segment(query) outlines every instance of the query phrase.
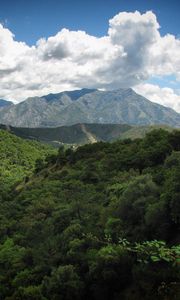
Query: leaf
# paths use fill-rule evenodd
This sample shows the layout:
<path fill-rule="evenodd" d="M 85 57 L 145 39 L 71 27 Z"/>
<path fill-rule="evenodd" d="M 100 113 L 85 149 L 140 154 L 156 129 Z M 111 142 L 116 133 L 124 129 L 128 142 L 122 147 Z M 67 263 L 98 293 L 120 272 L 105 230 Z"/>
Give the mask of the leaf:
<path fill-rule="evenodd" d="M 150 257 L 153 262 L 161 261 L 160 260 L 160 258 L 156 256 L 153 255 Z"/>

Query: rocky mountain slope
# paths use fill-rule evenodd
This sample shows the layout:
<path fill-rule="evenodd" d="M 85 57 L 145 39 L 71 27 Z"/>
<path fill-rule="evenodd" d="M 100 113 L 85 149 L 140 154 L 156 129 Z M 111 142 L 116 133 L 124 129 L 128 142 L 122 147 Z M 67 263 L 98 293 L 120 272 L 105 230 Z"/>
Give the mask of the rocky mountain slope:
<path fill-rule="evenodd" d="M 0 123 L 5 124 L 9 124 L 13 126 L 24 127 L 54 127 L 66 125 L 72 125 L 78 123 L 97 123 L 120 124 L 143 125 L 160 124 L 164 124 L 176 127 L 180 127 L 180 114 L 171 109 L 152 102 L 134 92 L 132 89 L 120 89 L 112 91 L 104 91 L 84 89 L 75 91 L 65 92 L 57 94 L 50 94 L 46 96 L 29 98 L 23 102 L 12 106 L 3 108 L 0 112 Z"/>

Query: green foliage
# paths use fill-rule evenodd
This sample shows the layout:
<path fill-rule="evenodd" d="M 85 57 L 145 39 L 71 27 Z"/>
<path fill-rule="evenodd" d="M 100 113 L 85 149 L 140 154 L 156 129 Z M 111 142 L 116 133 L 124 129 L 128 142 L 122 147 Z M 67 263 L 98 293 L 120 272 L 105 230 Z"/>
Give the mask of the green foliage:
<path fill-rule="evenodd" d="M 9 238 L 1 245 L 0 246 L 0 262 L 1 264 L 5 264 L 9 269 L 14 266 L 15 266 L 17 269 L 20 261 L 23 256 L 24 252 L 25 249 L 17 245 L 15 245 L 13 240 Z"/>
<path fill-rule="evenodd" d="M 69 300 L 73 299 L 102 300 L 116 299 L 129 300 L 176 300 L 180 297 L 179 285 L 180 273 L 179 266 L 180 248 L 179 244 L 180 188 L 179 180 L 180 172 L 180 158 L 178 134 L 155 130 L 142 139 L 118 141 L 114 143 L 98 143 L 77 148 L 76 150 L 60 148 L 57 154 L 50 151 L 36 143 L 22 142 L 11 135 L 2 133 L 2 146 L 7 141 L 7 155 L 2 150 L 1 157 L 1 166 L 9 165 L 11 177 L 4 172 L 1 177 L 0 210 L 0 295 L 3 300 L 25 299 L 40 300 Z M 30 177 L 14 187 L 17 182 L 26 176 Z M 22 172 L 14 177 L 13 168 Z M 25 165 L 22 164 L 22 157 L 25 161 Z M 22 154 L 19 158 L 18 150 Z"/>
<path fill-rule="evenodd" d="M 42 295 L 41 290 L 41 286 L 29 286 L 27 287 L 19 287 L 15 292 L 13 295 L 13 296 L 8 298 L 9 300 L 13 299 L 24 300 L 48 300 Z"/>
<path fill-rule="evenodd" d="M 50 277 L 45 277 L 43 282 L 42 285 L 42 290 L 45 295 L 49 298 L 53 300 L 59 300 L 63 299 L 68 300 L 80 299 L 81 295 L 82 285 L 82 283 L 78 275 L 75 270 L 75 268 L 71 265 L 66 265 L 64 266 L 59 266 L 57 269 L 53 270 Z"/>
<path fill-rule="evenodd" d="M 143 242 L 142 244 L 138 243 L 137 242 L 134 248 L 134 251 L 136 251 L 138 255 L 138 261 L 148 263 L 148 259 L 152 261 L 153 262 L 159 262 L 164 260 L 164 261 L 168 262 L 172 262 L 176 265 L 179 261 L 179 256 L 178 258 L 179 252 L 179 246 L 175 246 L 171 248 L 169 248 L 167 247 L 165 242 L 163 241 L 159 241 L 155 240 L 153 241 L 149 241 Z"/>
<path fill-rule="evenodd" d="M 32 174 L 35 168 L 39 169 L 38 162 L 43 161 L 48 154 L 55 153 L 55 150 L 48 146 L 39 143 L 34 141 L 27 141 L 17 137 L 4 130 L 0 130 L 0 183 L 5 191 L 14 185 L 26 178 Z M 43 164 L 41 164 L 41 168 L 44 168 Z M 36 159 L 38 161 L 36 164 Z"/>

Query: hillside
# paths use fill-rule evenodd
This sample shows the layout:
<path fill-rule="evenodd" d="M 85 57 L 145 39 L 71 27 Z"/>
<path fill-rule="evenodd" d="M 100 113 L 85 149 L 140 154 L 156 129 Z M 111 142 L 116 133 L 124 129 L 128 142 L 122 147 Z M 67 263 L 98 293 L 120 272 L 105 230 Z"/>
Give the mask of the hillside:
<path fill-rule="evenodd" d="M 0 112 L 0 123 L 18 127 L 54 127 L 77 124 L 78 123 L 95 123 L 118 124 L 141 125 L 163 124 L 175 127 L 180 127 L 180 114 L 171 109 L 152 102 L 134 92 L 132 89 L 120 89 L 112 91 L 106 91 L 82 89 L 82 90 L 62 92 L 58 94 L 50 94 L 46 96 L 29 98 L 23 102 L 12 106 L 3 108 Z"/>
<path fill-rule="evenodd" d="M 46 163 L 39 164 L 39 168 L 29 181 L 20 183 L 9 193 L 0 197 L 0 293 L 2 299 L 75 300 L 121 300 L 178 300 L 180 295 L 179 286 L 179 269 L 178 265 L 180 249 L 179 220 L 180 213 L 179 206 L 180 193 L 179 186 L 180 162 L 180 131 L 168 132 L 161 129 L 148 133 L 144 139 L 117 141 L 113 143 L 105 143 L 101 142 L 80 147 L 74 151 L 70 149 L 64 150 L 60 147 L 58 155 L 49 157 Z M 4 132 L 2 136 L 6 135 L 12 139 L 12 135 Z"/>
<path fill-rule="evenodd" d="M 100 141 L 112 141 L 120 138 L 123 133 L 131 129 L 133 126 L 122 124 L 76 124 L 71 126 L 65 126 L 53 128 L 21 128 L 3 125 L 0 125 L 0 128 L 7 130 L 22 138 L 31 139 L 37 140 L 42 142 L 49 143 L 58 147 L 61 144 L 73 144 L 80 145 L 93 142 Z"/>
<path fill-rule="evenodd" d="M 57 153 L 49 146 L 38 143 L 40 142 L 31 141 L 27 141 L 16 136 L 6 131 L 0 129 L 0 181 L 1 189 L 6 187 L 8 188 L 18 182 L 22 181 L 24 177 L 30 176 L 33 172 L 35 167 L 35 163 L 37 159 L 43 159 L 49 154 Z"/>
<path fill-rule="evenodd" d="M 82 145 L 88 143 L 93 143 L 99 141 L 111 142 L 118 139 L 122 139 L 131 138 L 131 139 L 140 138 L 144 137 L 146 133 L 154 129 L 162 128 L 171 131 L 174 129 L 164 125 L 140 126 L 132 126 L 125 124 L 74 124 L 76 125 L 58 127 L 54 128 L 23 128 L 15 127 L 4 125 L 0 125 L 0 128 L 8 131 L 22 138 L 33 140 L 37 140 L 41 142 L 50 144 L 56 147 L 64 144 L 75 145 Z"/>

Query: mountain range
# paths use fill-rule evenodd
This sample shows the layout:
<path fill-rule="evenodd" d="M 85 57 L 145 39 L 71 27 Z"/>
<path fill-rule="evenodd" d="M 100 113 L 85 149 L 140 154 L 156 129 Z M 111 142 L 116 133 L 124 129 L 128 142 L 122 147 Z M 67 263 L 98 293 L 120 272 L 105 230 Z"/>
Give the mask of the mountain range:
<path fill-rule="evenodd" d="M 27 99 L 19 104 L 7 106 L 0 109 L 0 123 L 20 127 L 54 127 L 67 125 L 71 125 L 79 123 L 93 123 L 116 124 L 142 125 L 163 124 L 175 127 L 180 127 L 180 114 L 171 109 L 150 101 L 147 99 L 136 93 L 131 89 L 124 89 L 120 89 L 111 91 L 102 91 L 94 89 L 84 89 L 72 91 L 67 91 L 56 94 L 51 94 L 40 97 L 32 97 Z"/>

